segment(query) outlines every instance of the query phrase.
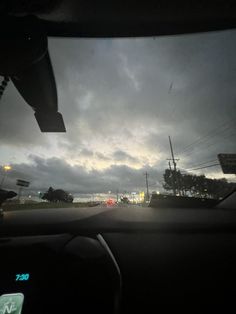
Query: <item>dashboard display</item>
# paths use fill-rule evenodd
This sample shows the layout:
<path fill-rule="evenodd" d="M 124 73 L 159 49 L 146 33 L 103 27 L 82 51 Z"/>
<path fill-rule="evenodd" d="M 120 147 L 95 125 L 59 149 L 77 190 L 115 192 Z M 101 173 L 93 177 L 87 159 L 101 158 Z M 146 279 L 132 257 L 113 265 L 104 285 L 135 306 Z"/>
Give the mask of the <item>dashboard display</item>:
<path fill-rule="evenodd" d="M 21 293 L 14 293 L 12 294 L 4 294 L 0 296 L 0 314 L 21 314 L 22 309 L 24 300 L 24 295 Z"/>
<path fill-rule="evenodd" d="M 15 280 L 18 281 L 28 281 L 30 276 L 27 272 L 26 274 L 16 274 L 16 276 Z"/>
<path fill-rule="evenodd" d="M 0 314 L 32 314 L 73 313 L 77 311 L 79 303 L 79 313 L 84 314 L 88 314 L 96 312 L 107 314 L 112 313 L 113 305 L 113 280 L 110 276 L 109 269 L 107 262 L 103 257 L 103 251 L 99 253 L 98 258 L 84 258 L 83 254 L 80 255 L 80 250 L 76 245 L 69 247 L 68 239 L 57 236 L 46 236 L 44 237 L 14 238 L 10 240 L 0 242 L 0 253 L 5 257 L 1 260 L 0 275 Z M 64 240 L 67 244 L 67 247 L 64 246 Z M 83 242 L 83 237 L 78 239 Z M 77 244 L 76 239 L 73 243 Z M 91 243 L 90 239 L 87 243 Z"/>
<path fill-rule="evenodd" d="M 53 313 L 53 308 L 57 314 L 59 312 L 62 298 L 56 302 L 51 301 L 56 299 L 49 296 L 59 295 L 62 288 L 56 278 L 61 266 L 60 262 L 60 257 L 55 250 L 51 249 L 47 244 L 42 241 L 39 243 L 31 243 L 36 239 L 28 240 L 17 240 L 9 241 L 9 245 L 0 244 L 0 249 L 1 253 L 5 258 L 1 260 L 0 277 L 0 314 L 28 314 Z M 45 298 L 42 300 L 41 295 L 44 294 Z"/>

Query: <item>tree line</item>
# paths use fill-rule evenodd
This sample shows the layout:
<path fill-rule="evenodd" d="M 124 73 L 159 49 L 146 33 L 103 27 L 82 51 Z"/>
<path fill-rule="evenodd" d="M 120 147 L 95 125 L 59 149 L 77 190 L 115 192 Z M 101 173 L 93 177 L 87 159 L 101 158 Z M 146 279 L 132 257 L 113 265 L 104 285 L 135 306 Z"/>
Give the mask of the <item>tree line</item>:
<path fill-rule="evenodd" d="M 164 178 L 163 188 L 168 191 L 174 190 L 175 189 L 178 194 L 183 196 L 202 197 L 218 199 L 223 197 L 229 193 L 236 189 L 236 183 L 231 183 L 224 179 L 212 179 L 208 178 L 204 175 L 182 174 L 179 170 L 175 172 L 174 170 L 166 169 L 163 176 Z"/>

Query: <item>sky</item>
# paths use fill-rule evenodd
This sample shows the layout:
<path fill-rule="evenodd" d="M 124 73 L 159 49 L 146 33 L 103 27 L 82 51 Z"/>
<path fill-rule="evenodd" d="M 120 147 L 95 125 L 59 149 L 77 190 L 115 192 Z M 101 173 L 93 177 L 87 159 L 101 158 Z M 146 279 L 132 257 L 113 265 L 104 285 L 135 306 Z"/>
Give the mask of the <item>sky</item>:
<path fill-rule="evenodd" d="M 145 171 L 149 173 L 150 190 L 162 190 L 163 172 L 168 166 L 167 159 L 171 157 L 168 139 L 169 134 L 172 140 L 178 168 L 184 171 L 216 163 L 218 153 L 236 153 L 236 57 L 236 30 L 202 34 L 147 38 L 113 39 L 49 39 L 49 50 L 54 70 L 58 91 L 58 107 L 64 118 L 67 132 L 55 134 L 41 133 L 35 120 L 33 110 L 25 103 L 11 82 L 5 92 L 0 104 L 0 165 L 11 164 L 12 168 L 4 183 L 7 188 L 16 189 L 16 179 L 30 180 L 31 191 L 45 190 L 50 186 L 64 189 L 75 194 L 84 193 L 105 193 L 109 191 L 141 191 L 145 189 Z M 225 177 L 229 180 L 234 180 L 234 176 L 223 174 L 219 166 L 197 170 L 193 170 L 193 174 L 204 174 L 215 179 Z"/>

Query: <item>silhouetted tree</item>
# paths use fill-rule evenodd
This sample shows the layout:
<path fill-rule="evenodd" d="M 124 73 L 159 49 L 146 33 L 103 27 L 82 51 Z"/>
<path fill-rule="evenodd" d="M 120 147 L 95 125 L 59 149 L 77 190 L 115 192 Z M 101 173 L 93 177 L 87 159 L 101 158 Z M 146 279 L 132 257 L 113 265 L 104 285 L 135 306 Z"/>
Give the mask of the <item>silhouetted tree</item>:
<path fill-rule="evenodd" d="M 42 199 L 46 200 L 50 202 L 61 202 L 72 203 L 73 201 L 73 197 L 72 195 L 68 193 L 63 190 L 59 189 L 54 190 L 51 186 L 46 193 L 44 193 L 43 197 L 42 195 Z"/>
<path fill-rule="evenodd" d="M 6 201 L 6 200 L 14 197 L 17 196 L 17 195 L 18 194 L 13 191 L 9 191 L 1 189 L 0 190 L 0 205 L 1 207 L 2 203 Z"/>
<path fill-rule="evenodd" d="M 164 175 L 164 182 L 163 187 L 168 191 L 173 190 L 174 185 L 175 186 L 180 195 L 190 195 L 196 197 L 201 197 L 214 198 L 218 199 L 224 196 L 229 193 L 236 188 L 236 183 L 230 183 L 225 179 L 214 179 L 206 178 L 204 174 L 199 176 L 190 174 L 182 174 L 178 170 L 174 176 L 174 171 L 166 168 Z"/>
<path fill-rule="evenodd" d="M 130 202 L 128 198 L 126 197 L 121 197 L 121 202 L 125 204 L 129 204 Z"/>

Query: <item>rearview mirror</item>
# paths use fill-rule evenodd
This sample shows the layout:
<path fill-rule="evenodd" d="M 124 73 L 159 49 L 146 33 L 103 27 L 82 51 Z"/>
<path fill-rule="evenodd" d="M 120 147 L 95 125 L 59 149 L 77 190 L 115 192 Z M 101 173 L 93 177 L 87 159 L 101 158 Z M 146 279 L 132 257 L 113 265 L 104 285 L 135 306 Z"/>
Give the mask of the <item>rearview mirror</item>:
<path fill-rule="evenodd" d="M 11 78 L 15 86 L 27 103 L 32 107 L 35 112 L 35 116 L 42 132 L 66 132 L 62 115 L 58 111 L 56 84 L 48 50 L 47 37 L 39 21 L 36 17 L 10 17 L 0 20 L 0 27 L 1 37 L 0 46 L 1 56 L 0 63 L 0 75 Z"/>

